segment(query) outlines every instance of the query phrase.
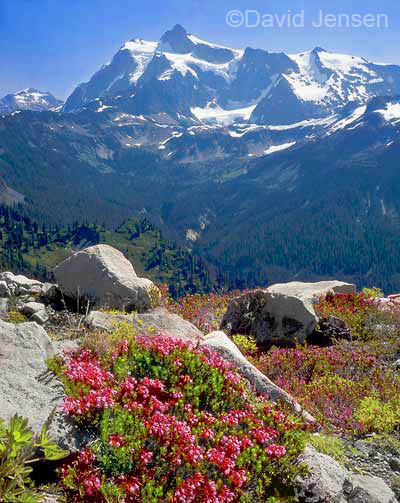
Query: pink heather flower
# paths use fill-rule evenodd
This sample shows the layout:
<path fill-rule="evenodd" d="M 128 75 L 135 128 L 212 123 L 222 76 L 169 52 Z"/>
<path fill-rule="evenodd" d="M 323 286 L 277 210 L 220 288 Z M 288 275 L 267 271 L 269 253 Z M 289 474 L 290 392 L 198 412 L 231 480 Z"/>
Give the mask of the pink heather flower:
<path fill-rule="evenodd" d="M 113 446 L 114 447 L 120 447 L 124 446 L 126 442 L 125 441 L 123 437 L 119 434 L 111 434 L 109 438 L 109 445 Z"/>
<path fill-rule="evenodd" d="M 213 439 L 215 435 L 215 433 L 210 428 L 206 428 L 201 434 L 201 438 L 206 439 Z"/>
<path fill-rule="evenodd" d="M 232 474 L 232 482 L 234 486 L 241 488 L 245 484 L 247 480 L 246 471 L 242 469 L 241 470 L 235 471 Z"/>
<path fill-rule="evenodd" d="M 278 459 L 286 455 L 286 450 L 284 446 L 273 444 L 270 445 L 266 447 L 266 452 L 268 456 L 272 459 Z"/>
<path fill-rule="evenodd" d="M 146 465 L 150 463 L 153 457 L 153 452 L 142 449 L 140 453 L 140 461 Z"/>
<path fill-rule="evenodd" d="M 84 488 L 85 492 L 88 496 L 92 496 L 99 491 L 101 482 L 100 483 L 100 479 L 98 476 L 93 474 L 88 477 L 84 482 Z"/>

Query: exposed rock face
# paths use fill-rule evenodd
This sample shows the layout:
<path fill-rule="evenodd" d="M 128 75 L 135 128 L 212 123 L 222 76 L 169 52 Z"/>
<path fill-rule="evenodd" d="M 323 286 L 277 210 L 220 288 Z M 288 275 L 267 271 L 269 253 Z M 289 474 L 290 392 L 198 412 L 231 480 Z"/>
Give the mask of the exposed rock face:
<path fill-rule="evenodd" d="M 148 330 L 152 330 L 158 333 L 166 334 L 171 337 L 186 340 L 198 340 L 204 337 L 203 333 L 190 323 L 177 315 L 173 314 L 162 308 L 158 308 L 148 313 L 129 315 L 121 315 L 109 314 L 98 311 L 92 311 L 87 318 L 87 324 L 92 328 L 109 330 L 117 323 L 123 321 L 128 321 L 133 324 L 139 333 Z"/>
<path fill-rule="evenodd" d="M 297 479 L 297 496 L 301 503 L 396 503 L 397 501 L 393 492 L 390 488 L 381 478 L 368 475 L 358 475 L 352 474 L 345 468 L 332 458 L 324 454 L 317 452 L 312 446 L 307 446 L 303 453 L 299 458 L 299 462 L 304 463 L 308 469 L 308 474 Z"/>
<path fill-rule="evenodd" d="M 259 343 L 271 343 L 285 345 L 291 345 L 304 342 L 314 331 L 318 322 L 318 318 L 314 310 L 313 303 L 330 291 L 337 293 L 354 293 L 356 286 L 336 281 L 327 281 L 316 283 L 302 283 L 296 282 L 284 284 L 274 285 L 265 290 L 255 290 L 233 299 L 229 305 L 221 325 L 222 330 L 226 330 L 231 334 L 240 333 L 254 336 Z"/>
<path fill-rule="evenodd" d="M 4 281 L 0 281 L 0 298 L 5 298 L 10 296 L 11 294 L 6 282 Z"/>
<path fill-rule="evenodd" d="M 0 274 L 0 281 L 5 282 L 10 293 L 10 295 L 37 294 L 42 294 L 42 289 L 43 284 L 39 281 L 27 278 L 22 275 L 15 275 L 11 272 L 4 272 Z"/>
<path fill-rule="evenodd" d="M 70 298 L 80 297 L 90 299 L 95 302 L 97 306 L 104 306 L 112 308 L 143 312 L 151 308 L 151 292 L 157 292 L 156 288 L 150 280 L 143 278 L 138 278 L 131 263 L 127 260 L 121 252 L 108 245 L 96 245 L 75 253 L 57 266 L 54 272 L 59 288 L 64 295 Z"/>
<path fill-rule="evenodd" d="M 393 492 L 390 488 L 381 478 L 374 476 L 356 474 L 352 476 L 353 490 L 349 499 L 349 503 L 396 503 L 397 501 Z"/>
<path fill-rule="evenodd" d="M 313 302 L 318 301 L 320 297 L 325 295 L 331 291 L 334 293 L 351 294 L 356 292 L 356 285 L 334 280 L 333 280 L 331 281 L 324 281 L 312 283 L 296 282 L 292 282 L 272 285 L 266 289 L 270 292 L 280 293 L 289 296 L 294 296 L 303 300 L 308 303 L 313 304 Z"/>
<path fill-rule="evenodd" d="M 27 316 L 31 316 L 36 313 L 40 311 L 45 310 L 45 305 L 41 303 L 37 302 L 28 302 L 22 307 L 21 312 Z"/>
<path fill-rule="evenodd" d="M 329 317 L 320 318 L 317 326 L 313 333 L 308 338 L 308 343 L 321 346 L 330 346 L 334 340 L 346 340 L 350 341 L 352 336 L 351 331 L 343 320 L 333 316 L 327 316 Z"/>
<path fill-rule="evenodd" d="M 296 413 L 301 413 L 306 421 L 311 423 L 315 422 L 314 418 L 305 411 L 302 411 L 300 406 L 292 396 L 269 380 L 268 378 L 246 359 L 239 349 L 233 342 L 224 332 L 214 331 L 207 335 L 205 339 L 201 342 L 201 346 L 206 346 L 222 355 L 226 360 L 231 362 L 237 366 L 238 370 L 256 389 L 260 393 L 265 393 L 274 401 L 282 400 L 290 405 Z"/>
<path fill-rule="evenodd" d="M 56 442 L 63 447 L 72 451 L 79 449 L 87 436 L 85 432 L 79 430 L 60 410 L 60 404 L 63 397 L 63 389 L 61 383 L 48 371 L 46 360 L 54 355 L 54 349 L 51 341 L 44 329 L 35 323 L 26 323 L 14 325 L 0 321 L 0 417 L 8 421 L 16 413 L 28 418 L 34 431 L 40 432 L 44 424 L 50 422 L 50 433 Z"/>

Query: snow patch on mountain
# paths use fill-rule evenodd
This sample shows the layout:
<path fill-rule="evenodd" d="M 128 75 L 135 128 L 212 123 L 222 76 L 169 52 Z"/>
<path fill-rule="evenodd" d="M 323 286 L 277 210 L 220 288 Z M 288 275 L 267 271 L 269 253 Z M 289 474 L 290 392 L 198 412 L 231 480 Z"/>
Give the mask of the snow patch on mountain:
<path fill-rule="evenodd" d="M 264 154 L 267 155 L 280 151 L 285 150 L 295 145 L 296 143 L 296 141 L 292 142 L 291 142 L 279 145 L 274 145 L 269 147 L 268 149 L 264 150 Z"/>
<path fill-rule="evenodd" d="M 243 108 L 232 110 L 226 110 L 222 108 L 214 102 L 210 102 L 205 108 L 197 107 L 190 108 L 193 115 L 201 121 L 223 125 L 229 125 L 235 122 L 243 122 L 248 120 L 256 106 L 256 104 Z"/>
<path fill-rule="evenodd" d="M 147 41 L 140 39 L 132 39 L 134 40 L 127 41 L 122 48 L 122 50 L 126 49 L 130 51 L 132 58 L 137 62 L 137 67 L 134 72 L 130 76 L 130 83 L 136 83 L 145 70 L 148 64 L 152 58 L 155 52 L 157 46 L 157 42 Z"/>
<path fill-rule="evenodd" d="M 171 69 L 166 70 L 158 79 L 161 80 L 167 80 L 171 78 L 174 70 L 179 71 L 184 77 L 189 73 L 197 79 L 199 79 L 198 70 L 205 72 L 211 72 L 218 76 L 222 77 L 227 82 L 231 82 L 234 78 L 238 60 L 239 60 L 243 52 L 238 52 L 232 60 L 226 63 L 218 64 L 199 59 L 191 54 L 178 54 L 164 51 L 163 54 L 167 58 L 171 65 Z"/>
<path fill-rule="evenodd" d="M 10 114 L 17 111 L 22 110 L 42 111 L 51 110 L 61 105 L 62 101 L 57 99 L 50 92 L 43 92 L 33 88 L 27 88 L 16 93 L 7 95 L 4 98 L 0 99 L 0 113 Z"/>
<path fill-rule="evenodd" d="M 330 129 L 328 133 L 329 134 L 331 134 L 341 129 L 345 129 L 348 125 L 352 124 L 362 117 L 365 113 L 367 109 L 367 108 L 366 104 L 362 106 L 358 107 L 350 116 L 336 122 Z"/>
<path fill-rule="evenodd" d="M 388 122 L 393 122 L 395 123 L 400 122 L 400 103 L 388 102 L 385 108 L 385 109 L 376 110 L 376 113 L 378 113 L 382 115 L 384 119 Z"/>

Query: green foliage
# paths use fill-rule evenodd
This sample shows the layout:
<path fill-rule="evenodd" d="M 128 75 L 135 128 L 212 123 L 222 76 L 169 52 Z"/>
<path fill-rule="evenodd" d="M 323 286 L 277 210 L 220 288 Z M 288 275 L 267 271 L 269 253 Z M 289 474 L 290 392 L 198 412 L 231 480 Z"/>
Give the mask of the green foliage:
<path fill-rule="evenodd" d="M 319 452 L 327 455 L 331 457 L 337 461 L 342 464 L 346 461 L 345 447 L 344 443 L 342 439 L 336 436 L 332 435 L 318 434 L 314 434 L 309 436 L 309 443 Z"/>
<path fill-rule="evenodd" d="M 27 320 L 26 316 L 21 313 L 17 311 L 9 311 L 7 315 L 6 321 L 10 323 L 16 324 L 26 322 Z"/>
<path fill-rule="evenodd" d="M 360 403 L 355 412 L 355 417 L 365 432 L 375 432 L 379 434 L 392 432 L 400 423 L 400 400 L 397 395 L 385 402 L 381 400 L 377 394 L 373 394 L 373 395 L 365 397 Z"/>
<path fill-rule="evenodd" d="M 255 340 L 254 337 L 245 335 L 247 336 L 237 334 L 232 337 L 232 338 L 234 342 L 239 348 L 243 353 L 252 354 L 258 353 L 257 352 L 258 348 Z"/>
<path fill-rule="evenodd" d="M 132 218 L 124 222 L 115 230 L 108 229 L 103 225 L 76 222 L 72 225 L 53 224 L 35 221 L 22 206 L 10 208 L 0 205 L 0 268 L 45 280 L 52 280 L 51 270 L 70 254 L 80 248 L 101 243 L 108 244 L 121 251 L 132 263 L 138 275 L 148 277 L 158 283 L 168 283 L 170 295 L 175 298 L 188 293 L 207 292 L 217 285 L 215 275 L 204 261 L 190 252 L 163 238 L 159 229 L 146 219 Z M 155 304 L 158 303 L 157 295 L 153 295 Z"/>
<path fill-rule="evenodd" d="M 383 292 L 380 288 L 374 287 L 370 288 L 363 288 L 362 292 L 363 292 L 366 298 L 370 298 L 372 299 L 377 298 L 384 297 L 384 293 Z"/>
<path fill-rule="evenodd" d="M 53 460 L 58 460 L 63 458 L 69 453 L 62 450 L 54 443 L 49 438 L 44 428 L 40 435 L 34 434 L 28 425 L 28 420 L 16 415 L 9 422 L 6 426 L 3 420 L 0 420 L 0 501 L 6 503 L 38 503 L 42 498 L 35 488 L 30 477 L 32 470 L 31 464 L 42 459 Z"/>

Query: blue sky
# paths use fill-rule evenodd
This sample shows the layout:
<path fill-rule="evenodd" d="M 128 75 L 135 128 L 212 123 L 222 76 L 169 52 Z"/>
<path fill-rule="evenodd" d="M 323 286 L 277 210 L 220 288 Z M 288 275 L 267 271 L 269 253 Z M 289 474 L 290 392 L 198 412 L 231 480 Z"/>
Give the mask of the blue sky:
<path fill-rule="evenodd" d="M 78 83 L 89 79 L 91 75 L 112 57 L 125 40 L 138 37 L 150 40 L 158 40 L 165 31 L 179 22 L 190 32 L 204 39 L 234 47 L 252 46 L 272 51 L 299 52 L 321 46 L 328 50 L 358 55 L 373 61 L 400 64 L 400 2 L 392 0 L 364 0 L 327 2 L 311 0 L 81 0 L 0 0 L 0 45 L 1 49 L 0 96 L 28 87 L 34 87 L 52 92 L 60 98 L 65 98 Z M 292 15 L 304 11 L 305 21 L 303 28 L 288 28 L 286 20 L 283 27 L 242 27 L 232 28 L 226 24 L 226 14 L 235 8 L 243 13 L 247 10 L 257 11 L 260 15 L 269 14 L 281 16 L 291 11 Z M 313 23 L 318 23 L 320 9 L 326 14 L 370 15 L 386 14 L 390 25 L 378 28 L 314 27 Z M 257 20 L 255 13 L 249 13 L 249 23 L 254 24 Z"/>

